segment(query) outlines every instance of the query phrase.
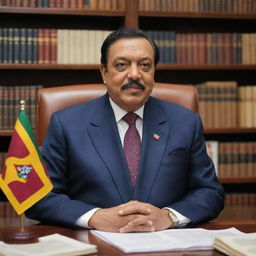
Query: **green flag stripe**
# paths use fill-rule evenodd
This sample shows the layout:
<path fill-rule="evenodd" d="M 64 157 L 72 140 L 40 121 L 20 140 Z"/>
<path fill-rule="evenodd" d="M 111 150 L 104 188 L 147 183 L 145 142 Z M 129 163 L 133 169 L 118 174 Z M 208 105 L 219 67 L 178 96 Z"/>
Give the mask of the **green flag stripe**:
<path fill-rule="evenodd" d="M 34 144 L 37 151 L 40 159 L 42 163 L 42 161 L 41 154 L 40 153 L 35 136 L 33 131 L 31 127 L 29 119 L 26 113 L 26 111 L 22 110 L 24 111 L 21 111 L 18 118 L 24 128 L 28 134 L 33 143 Z"/>

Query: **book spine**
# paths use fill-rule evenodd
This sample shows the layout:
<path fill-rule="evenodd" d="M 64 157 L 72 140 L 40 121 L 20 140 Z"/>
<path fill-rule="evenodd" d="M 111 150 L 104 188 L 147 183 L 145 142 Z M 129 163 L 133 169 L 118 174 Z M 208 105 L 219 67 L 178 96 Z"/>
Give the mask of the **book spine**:
<path fill-rule="evenodd" d="M 38 50 L 39 52 L 38 41 L 38 29 L 32 29 L 32 62 L 33 64 L 37 64 L 39 61 L 38 62 L 39 55 Z"/>
<path fill-rule="evenodd" d="M 33 37 L 32 30 L 33 29 L 29 28 L 27 30 L 27 40 L 26 49 L 27 57 L 26 55 L 27 59 L 27 63 L 30 64 L 33 62 Z"/>
<path fill-rule="evenodd" d="M 3 28 L 2 41 L 2 56 L 3 60 L 2 58 L 2 63 L 6 64 L 7 62 L 8 64 L 8 30 L 7 28 Z"/>
<path fill-rule="evenodd" d="M 50 32 L 49 39 L 50 61 L 48 61 L 52 64 L 55 64 L 57 61 L 57 29 L 51 29 Z"/>
<path fill-rule="evenodd" d="M 14 33 L 13 28 L 9 28 L 8 31 L 8 48 L 7 59 L 7 63 L 13 63 L 14 61 Z"/>
<path fill-rule="evenodd" d="M 39 64 L 43 64 L 45 60 L 45 46 L 44 41 L 45 35 L 44 37 L 45 30 L 43 29 L 38 29 L 38 62 Z"/>
<path fill-rule="evenodd" d="M 27 63 L 27 51 L 26 53 L 27 47 L 27 30 L 25 28 L 21 28 L 20 31 L 20 63 L 25 64 Z"/>

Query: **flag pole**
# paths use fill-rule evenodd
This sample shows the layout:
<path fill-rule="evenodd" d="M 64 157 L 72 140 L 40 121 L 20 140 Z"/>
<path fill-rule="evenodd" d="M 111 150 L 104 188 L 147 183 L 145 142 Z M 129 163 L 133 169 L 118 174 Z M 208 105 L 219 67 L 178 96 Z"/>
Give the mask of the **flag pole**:
<path fill-rule="evenodd" d="M 23 212 L 20 216 L 20 232 L 24 232 L 24 219 L 25 217 Z"/>
<path fill-rule="evenodd" d="M 23 212 L 20 216 L 20 233 L 24 233 L 24 214 Z M 24 111 L 25 109 L 25 104 L 26 104 L 25 100 L 21 100 L 20 103 L 20 111 Z"/>
<path fill-rule="evenodd" d="M 38 238 L 34 235 L 29 232 L 30 231 L 25 231 L 24 225 L 24 221 L 25 217 L 23 212 L 21 215 L 20 213 L 20 223 L 19 232 L 8 234 L 4 240 L 6 243 L 13 244 L 23 244 L 34 243 L 38 242 Z M 25 100 L 21 100 L 20 103 L 20 111 L 25 111 L 25 104 L 26 104 Z"/>

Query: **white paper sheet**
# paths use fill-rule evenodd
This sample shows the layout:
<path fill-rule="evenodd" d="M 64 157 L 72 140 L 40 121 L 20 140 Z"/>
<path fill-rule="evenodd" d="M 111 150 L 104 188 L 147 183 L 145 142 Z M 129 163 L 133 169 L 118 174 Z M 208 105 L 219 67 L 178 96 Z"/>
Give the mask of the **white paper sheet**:
<path fill-rule="evenodd" d="M 213 242 L 215 237 L 219 235 L 238 235 L 245 234 L 234 228 L 225 229 L 219 230 L 209 230 L 198 228 L 193 228 L 189 229 L 171 229 L 162 231 L 145 233 L 117 233 L 98 231 L 96 230 L 90 231 L 101 239 L 122 251 L 126 253 L 153 252 L 168 251 L 191 250 L 202 250 L 213 249 Z"/>

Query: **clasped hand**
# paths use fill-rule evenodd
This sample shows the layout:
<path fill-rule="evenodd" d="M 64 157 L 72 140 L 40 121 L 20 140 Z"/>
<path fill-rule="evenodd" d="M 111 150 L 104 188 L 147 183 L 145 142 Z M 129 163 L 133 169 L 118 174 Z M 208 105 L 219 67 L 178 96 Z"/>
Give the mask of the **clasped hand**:
<path fill-rule="evenodd" d="M 169 228 L 173 224 L 169 216 L 169 211 L 166 209 L 161 209 L 154 206 L 150 204 L 137 201 L 130 201 L 130 202 L 117 206 L 109 208 L 100 209 L 94 213 L 89 222 L 89 227 L 99 230 L 113 232 L 120 232 L 124 233 L 131 232 L 149 232 L 161 230 Z"/>

